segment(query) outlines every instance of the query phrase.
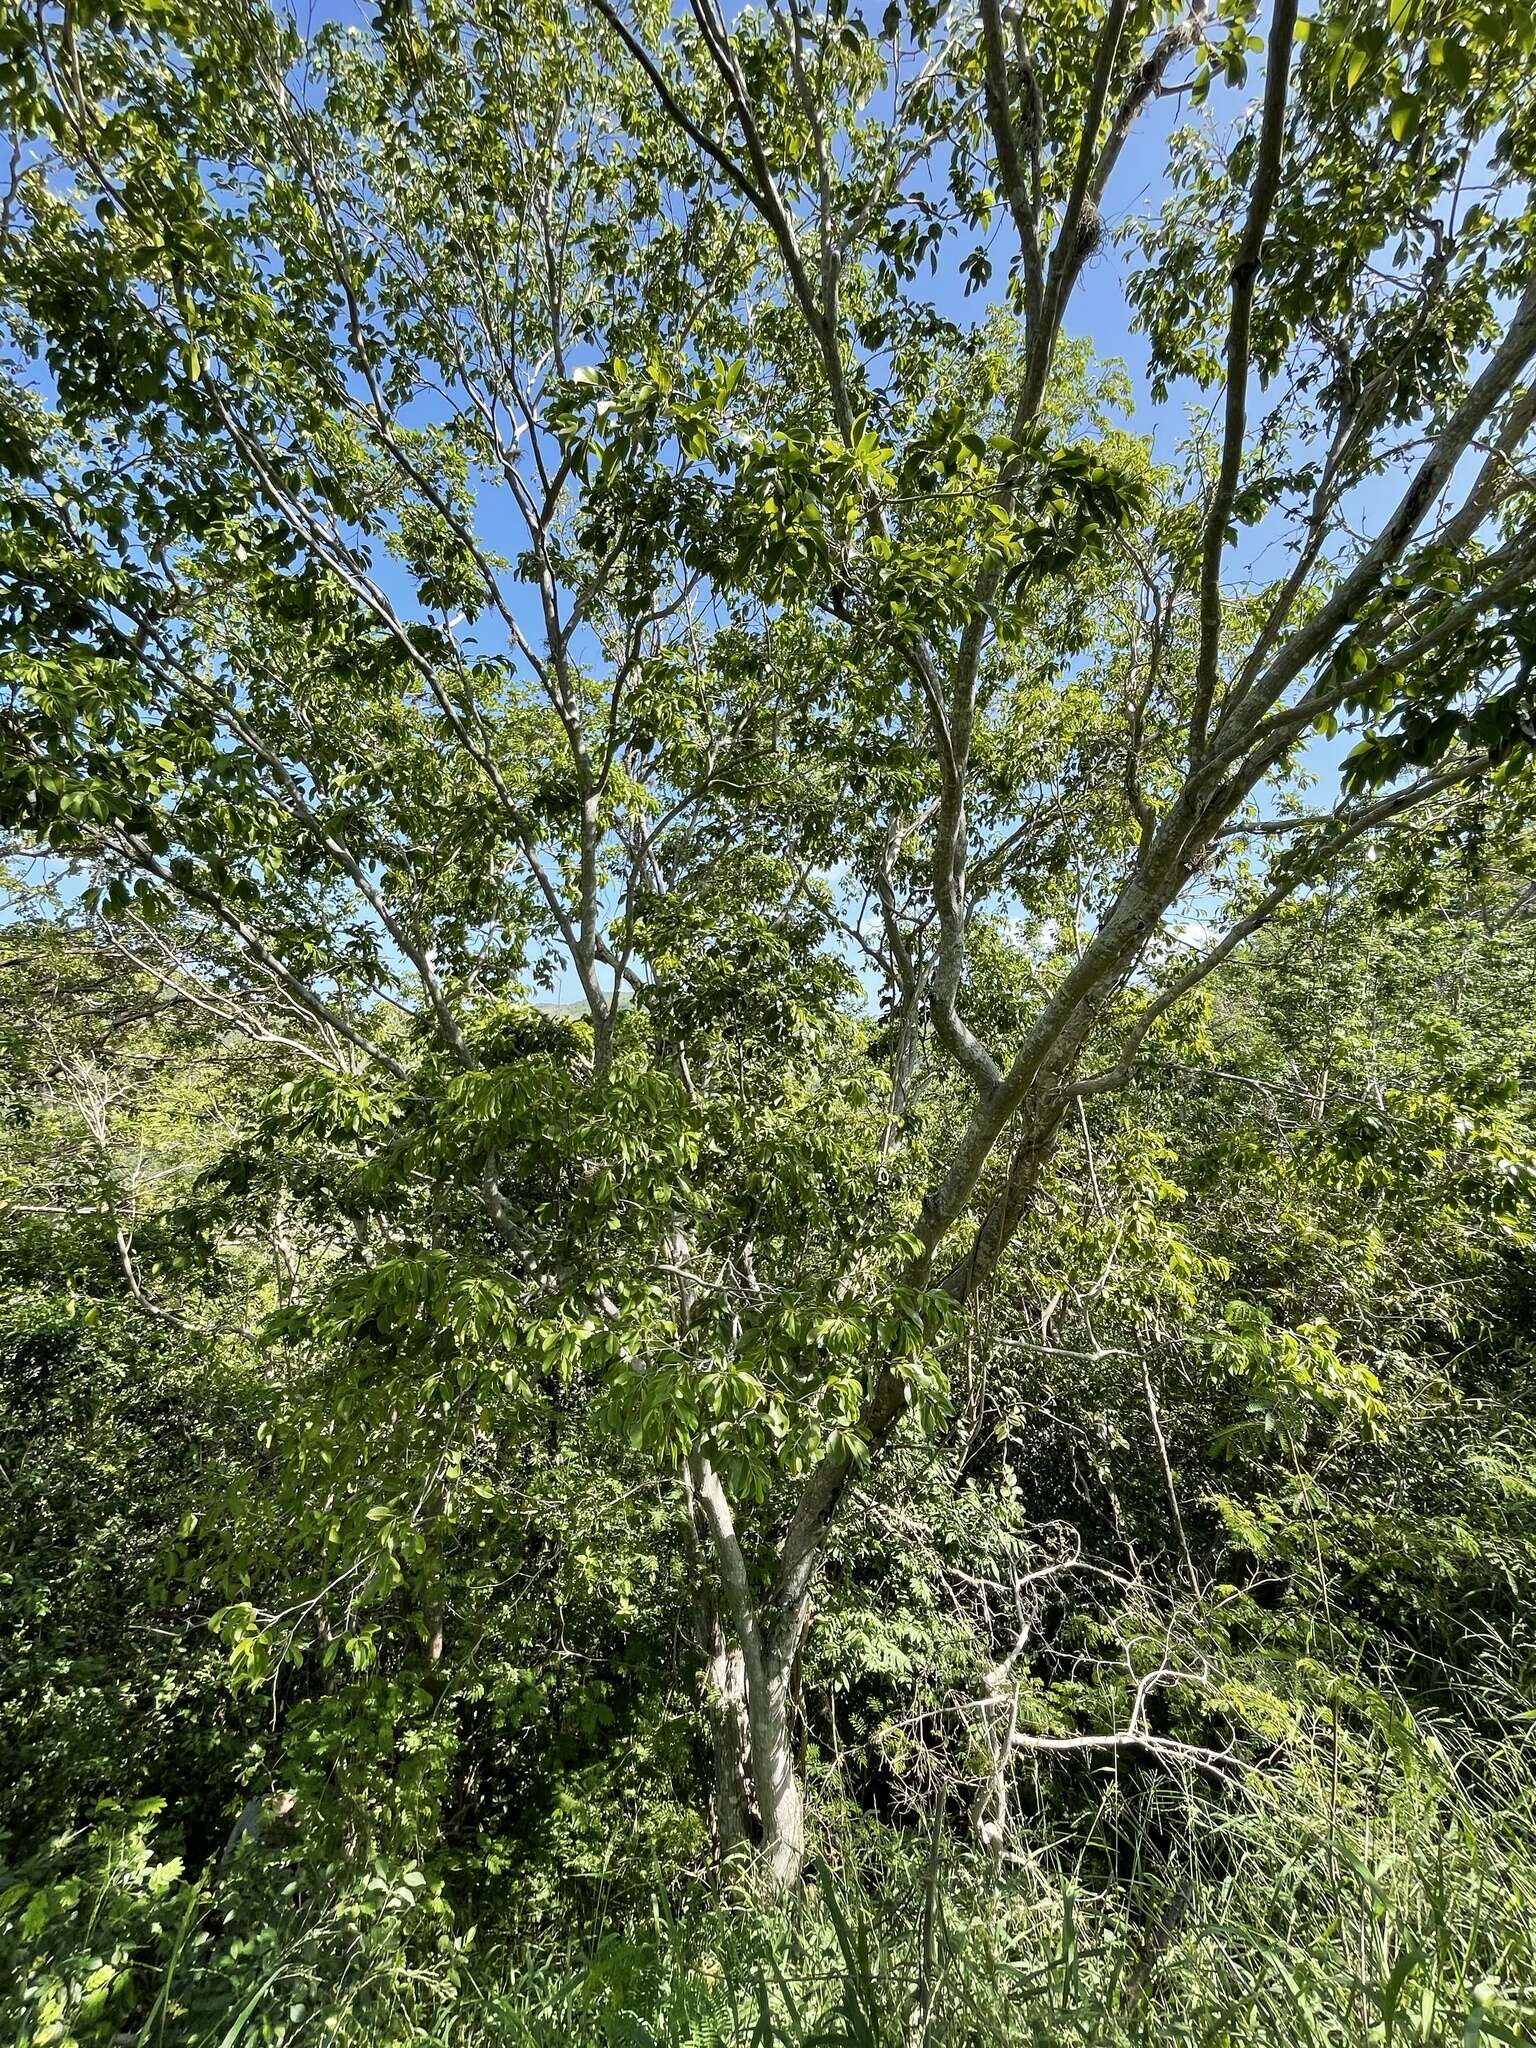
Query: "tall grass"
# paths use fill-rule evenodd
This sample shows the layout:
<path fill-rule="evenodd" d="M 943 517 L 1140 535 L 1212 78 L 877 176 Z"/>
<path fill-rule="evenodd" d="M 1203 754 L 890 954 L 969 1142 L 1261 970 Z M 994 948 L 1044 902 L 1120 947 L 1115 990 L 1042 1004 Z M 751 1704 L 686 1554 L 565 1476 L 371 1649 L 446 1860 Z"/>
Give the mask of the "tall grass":
<path fill-rule="evenodd" d="M 658 1891 L 642 1910 L 610 1908 L 554 1938 L 462 1928 L 411 1885 L 378 1879 L 343 1899 L 289 1894 L 256 1913 L 184 1881 L 162 1885 L 150 1910 L 155 1863 L 121 1857 L 90 1880 L 0 1892 L 0 1964 L 14 1971 L 12 2040 L 48 2048 L 177 2043 L 213 2048 L 307 2040 L 350 2048 L 830 2048 L 937 2048 L 996 2043 L 1032 2048 L 1186 2047 L 1376 2048 L 1536 2043 L 1536 1751 L 1529 1730 L 1477 1750 L 1475 1777 L 1421 1733 L 1384 1787 L 1340 1801 L 1321 1772 L 1315 1797 L 1295 1778 L 1218 1807 L 1199 1795 L 1135 1802 L 1109 1788 L 1105 1829 L 1019 1853 L 996 1870 L 950 1842 L 937 1857 L 920 1831 L 824 1828 L 820 1856 L 801 1894 L 777 1906 Z M 116 1991 L 100 1998 L 108 1949 L 127 1961 Z M 145 1924 L 125 1934 L 122 1899 L 138 1897 Z"/>

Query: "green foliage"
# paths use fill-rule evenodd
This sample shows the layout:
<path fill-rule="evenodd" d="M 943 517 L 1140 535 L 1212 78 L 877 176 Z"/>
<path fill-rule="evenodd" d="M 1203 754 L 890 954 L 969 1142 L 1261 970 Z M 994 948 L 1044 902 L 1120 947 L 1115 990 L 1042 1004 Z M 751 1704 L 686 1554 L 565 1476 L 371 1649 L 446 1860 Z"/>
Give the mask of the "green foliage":
<path fill-rule="evenodd" d="M 357 1870 L 345 1891 L 322 1901 L 228 1884 L 215 1899 L 154 1856 L 148 1813 L 110 1819 L 6 1881 L 2 1952 L 22 1991 L 23 2038 L 89 2048 L 127 2030 L 195 2045 L 297 2041 L 320 2024 L 332 2039 L 360 2044 L 595 2041 L 616 2048 L 705 2042 L 755 2048 L 901 2048 L 916 2027 L 933 2043 L 1237 2043 L 1312 2048 L 1341 2041 L 1518 2043 L 1532 2024 L 1533 1893 L 1530 1765 L 1516 1742 L 1487 1757 L 1475 1801 L 1433 1736 L 1411 1728 L 1393 1760 L 1376 1759 L 1377 1809 L 1368 1828 L 1262 1795 L 1217 1817 L 1190 1786 L 1175 1804 L 1193 1829 L 1170 1857 L 1167 1802 L 1141 1808 L 1126 1873 L 1107 1883 L 1064 1847 L 1041 1847 L 1027 1872 L 998 1885 L 983 1872 L 877 1833 L 839 1843 L 802 1898 L 777 1909 L 692 1903 L 676 1914 L 661 1893 L 628 1918 L 599 1908 L 565 1939 L 498 1955 L 447 1916 L 421 1869 Z M 1319 1755 L 1316 1796 L 1326 1802 L 1326 1756 Z"/>
<path fill-rule="evenodd" d="M 17 2048 L 298 2041 L 1515 2043 L 1531 2030 L 1536 1410 L 1531 1325 L 1536 1186 L 1533 889 L 1536 24 L 1486 0 L 1066 5 L 720 10 L 601 0 L 389 0 L 364 24 L 144 0 L 0 7 L 0 852 L 15 888 L 0 919 L 0 1950 Z M 1145 360 L 1134 375 L 1072 335 L 1089 267 L 1117 275 Z M 1184 446 L 1155 431 L 1172 399 L 1194 405 Z"/>

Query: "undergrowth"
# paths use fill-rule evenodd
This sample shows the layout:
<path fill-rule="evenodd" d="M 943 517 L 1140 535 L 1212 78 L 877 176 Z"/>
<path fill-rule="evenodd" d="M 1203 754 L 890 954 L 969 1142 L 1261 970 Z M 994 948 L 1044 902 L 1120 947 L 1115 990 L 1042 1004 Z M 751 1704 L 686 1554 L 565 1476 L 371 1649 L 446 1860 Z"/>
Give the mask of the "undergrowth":
<path fill-rule="evenodd" d="M 685 2048 L 896 2048 L 987 2043 L 1306 2048 L 1536 2042 L 1536 1741 L 1528 1727 L 1458 1760 L 1420 1726 L 1367 1786 L 1358 1772 L 1340 1789 L 1327 1768 L 1217 1798 L 1193 1785 L 1149 1799 L 1106 1780 L 1098 1827 L 1055 1842 L 1028 1838 L 995 1865 L 961 1846 L 959 1815 L 939 1834 L 826 1823 L 814 1868 L 795 1899 L 772 1907 L 700 1883 L 657 1885 L 648 1896 L 602 1896 L 554 1930 L 519 1931 L 518 1899 L 473 1926 L 424 1870 L 376 1868 L 330 1877 L 251 1854 L 196 1877 L 156 1850 L 154 1810 L 111 1813 L 6 1879 L 0 1894 L 0 1965 L 8 1979 L 9 2039 L 40 2048 L 326 2042 L 353 2048 Z"/>

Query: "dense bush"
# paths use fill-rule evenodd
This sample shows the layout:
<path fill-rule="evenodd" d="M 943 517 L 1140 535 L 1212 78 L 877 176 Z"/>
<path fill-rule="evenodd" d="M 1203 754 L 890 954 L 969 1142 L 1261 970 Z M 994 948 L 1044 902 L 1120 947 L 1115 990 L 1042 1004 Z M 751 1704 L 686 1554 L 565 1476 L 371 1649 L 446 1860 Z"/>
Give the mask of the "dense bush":
<path fill-rule="evenodd" d="M 1536 1493 L 1528 1304 L 1530 948 L 1523 926 L 1483 927 L 1481 883 L 1457 883 L 1433 923 L 1354 891 L 1295 915 L 1108 1115 L 1093 1111 L 1061 1153 L 1019 1272 L 951 1343 L 949 1423 L 897 1452 L 833 1546 L 802 1668 L 799 1711 L 819 1862 L 800 1901 L 773 1909 L 721 1895 L 699 1813 L 710 1780 L 689 1697 L 698 1650 L 676 1631 L 692 1565 L 653 1482 L 562 1422 L 540 1423 L 508 1459 L 481 1440 L 419 1554 L 375 1508 L 367 1473 L 411 1468 L 335 1323 L 295 1321 L 294 1246 L 331 1290 L 351 1255 L 325 1218 L 342 1173 L 206 1039 L 154 1005 L 96 1053 L 109 1157 L 141 1156 L 150 1125 L 163 1173 L 136 1217 L 133 1282 L 90 1211 L 61 1230 L 14 1205 L 4 1323 L 6 1871 L 2 1920 L 20 2041 L 347 2039 L 906 2042 L 921 2009 L 933 2040 L 1519 2041 L 1536 1959 L 1529 1597 L 1536 1580 Z M 62 1190 L 80 1158 L 69 1075 L 12 1062 L 9 1185 Z M 338 1515 L 391 1534 L 379 1586 L 336 1593 Z M 315 1491 L 356 1415 L 370 1415 L 369 1457 L 331 1507 Z M 1300 1016 L 1322 988 L 1332 1009 L 1324 1088 Z M 195 1054 L 210 1082 L 193 1100 L 163 1092 Z M 264 1186 L 287 1189 L 281 1252 Z M 1139 1724 L 1147 1742 L 1105 1749 L 1094 1738 Z M 1399 1029 L 1376 1028 L 1385 985 Z"/>

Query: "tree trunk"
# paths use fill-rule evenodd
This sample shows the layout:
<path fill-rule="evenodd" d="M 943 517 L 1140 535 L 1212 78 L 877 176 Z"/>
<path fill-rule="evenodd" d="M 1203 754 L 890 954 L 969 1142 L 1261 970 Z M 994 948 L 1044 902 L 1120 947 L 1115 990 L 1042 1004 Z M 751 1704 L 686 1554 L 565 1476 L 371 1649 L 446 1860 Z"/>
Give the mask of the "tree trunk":
<path fill-rule="evenodd" d="M 795 1757 L 795 1677 L 798 1655 L 810 1620 L 812 1587 L 829 1523 L 843 1497 L 855 1463 L 844 1444 L 829 1451 L 809 1477 L 779 1549 L 772 1589 L 761 1609 L 752 1596 L 731 1513 L 717 1477 L 702 1458 L 695 1458 L 692 1474 L 701 1526 L 713 1539 L 722 1568 L 722 1588 L 740 1641 L 752 1789 L 761 1826 L 761 1855 L 771 1890 L 782 1893 L 798 1883 L 806 1852 L 804 1799 Z M 1005 1184 L 979 1223 L 970 1250 L 941 1285 L 961 1300 L 989 1281 L 1038 1188 L 1041 1169 L 1057 1138 L 1066 1098 L 1052 1091 L 1021 1122 Z M 902 1381 L 888 1368 L 878 1373 L 862 1417 L 872 1448 L 878 1450 L 892 1435 L 906 1406 Z"/>
<path fill-rule="evenodd" d="M 771 1891 L 784 1892 L 797 1883 L 804 1858 L 804 1803 L 794 1758 L 791 1674 L 809 1610 L 806 1590 L 797 1587 L 792 1602 L 770 1597 L 766 1612 L 759 1606 L 726 1493 L 705 1452 L 692 1452 L 686 1471 L 692 1525 L 713 1547 L 720 1574 L 720 1605 L 737 1639 L 719 1670 L 722 1682 L 710 1688 L 716 1699 L 731 1699 L 730 1658 L 738 1659 L 743 1692 L 751 1790 L 761 1828 L 762 1867 Z M 724 1761 L 724 1733 L 716 1733 L 717 1780 Z M 716 1671 L 718 1650 L 710 1658 L 709 1671 Z"/>
<path fill-rule="evenodd" d="M 738 1646 L 720 1646 L 707 1660 L 702 1693 L 711 1736 L 715 1770 L 713 1805 L 717 1851 L 722 1865 L 748 1844 L 757 1843 L 758 1878 L 776 1895 L 798 1883 L 805 1852 L 804 1800 L 794 1751 L 794 1708 L 787 1671 L 764 1671 L 762 1658 L 749 1659 Z"/>
<path fill-rule="evenodd" d="M 789 1890 L 799 1882 L 805 1854 L 804 1800 L 794 1757 L 792 1712 L 787 1667 L 763 1674 L 765 1682 L 756 1688 L 748 1684 L 747 1710 L 751 1739 L 753 1784 L 762 1825 L 762 1857 L 769 1890 L 778 1894 Z"/>
<path fill-rule="evenodd" d="M 711 1733 L 715 1767 L 714 1818 L 717 1851 L 720 1862 L 724 1864 L 751 1839 L 751 1804 L 747 1780 L 751 1757 L 751 1742 L 747 1715 L 745 1668 L 741 1650 L 721 1646 L 708 1658 L 703 1681 L 704 1702 Z"/>

